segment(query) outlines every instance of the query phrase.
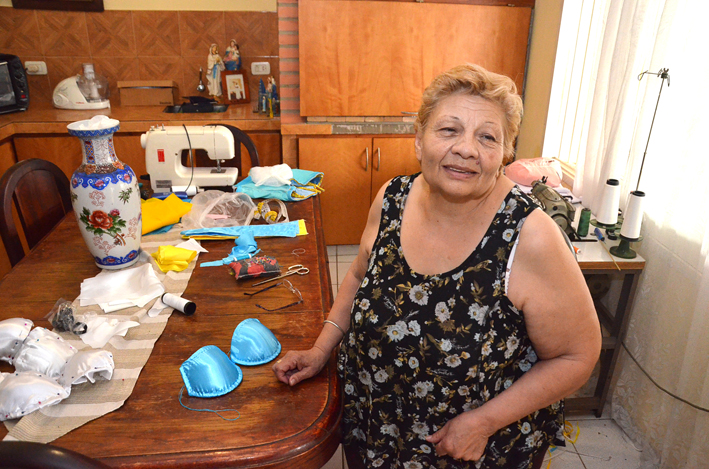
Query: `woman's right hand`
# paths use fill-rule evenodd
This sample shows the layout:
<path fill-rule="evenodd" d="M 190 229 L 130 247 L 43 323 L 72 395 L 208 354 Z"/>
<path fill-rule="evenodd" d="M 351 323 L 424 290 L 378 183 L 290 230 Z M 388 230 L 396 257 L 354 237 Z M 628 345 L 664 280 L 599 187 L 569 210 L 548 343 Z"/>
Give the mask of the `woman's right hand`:
<path fill-rule="evenodd" d="M 319 373 L 322 369 L 330 356 L 326 352 L 318 347 L 314 347 L 306 351 L 289 351 L 280 359 L 274 364 L 272 368 L 279 381 L 292 386 Z"/>

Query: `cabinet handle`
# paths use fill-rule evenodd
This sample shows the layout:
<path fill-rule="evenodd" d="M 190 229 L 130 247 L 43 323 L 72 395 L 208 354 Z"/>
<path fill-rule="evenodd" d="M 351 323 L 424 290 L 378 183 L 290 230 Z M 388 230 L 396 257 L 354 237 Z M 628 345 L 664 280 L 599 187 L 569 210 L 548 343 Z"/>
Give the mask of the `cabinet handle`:
<path fill-rule="evenodd" d="M 365 150 L 366 154 L 366 159 L 365 168 L 365 172 L 368 171 L 369 159 L 369 153 L 368 148 L 367 146 Z"/>
<path fill-rule="evenodd" d="M 377 165 L 377 171 L 379 171 L 381 166 L 381 152 L 380 148 L 377 148 L 377 160 L 378 158 Z"/>

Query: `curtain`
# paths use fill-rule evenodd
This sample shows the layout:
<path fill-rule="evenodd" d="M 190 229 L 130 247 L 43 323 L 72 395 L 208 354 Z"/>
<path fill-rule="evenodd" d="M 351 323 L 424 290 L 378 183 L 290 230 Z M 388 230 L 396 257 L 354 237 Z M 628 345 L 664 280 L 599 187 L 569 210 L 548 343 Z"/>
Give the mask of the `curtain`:
<path fill-rule="evenodd" d="M 625 175 L 642 99 L 642 93 L 649 80 L 642 82 L 637 79 L 638 75 L 649 68 L 652 50 L 656 40 L 664 0 L 623 0 L 610 2 L 605 19 L 605 25 L 598 63 L 588 73 L 596 78 L 590 113 L 585 122 L 587 126 L 583 164 L 578 164 L 573 190 L 574 194 L 580 197 L 584 206 L 590 208 L 593 213 L 597 213 L 606 179 L 613 178 L 621 181 L 621 194 L 626 194 L 633 185 L 633 181 Z"/>
<path fill-rule="evenodd" d="M 609 10 L 592 107 L 585 160 L 574 189 L 582 195 L 584 204 L 592 209 L 598 205 L 600 192 L 606 177 L 622 179 L 623 194 L 638 187 L 646 193 L 642 231 L 643 241 L 632 246 L 647 262 L 639 283 L 624 342 L 629 352 L 621 350 L 613 386 L 612 417 L 643 450 L 643 468 L 705 468 L 709 466 L 709 357 L 709 239 L 709 158 L 705 136 L 709 131 L 709 62 L 706 51 L 708 31 L 705 2 L 686 0 L 626 0 L 613 2 Z M 662 79 L 646 74 L 640 82 L 637 75 L 646 69 L 654 72 L 669 67 L 670 86 L 663 89 L 649 143 L 648 137 Z M 638 177 L 646 144 L 647 150 L 640 181 Z"/>

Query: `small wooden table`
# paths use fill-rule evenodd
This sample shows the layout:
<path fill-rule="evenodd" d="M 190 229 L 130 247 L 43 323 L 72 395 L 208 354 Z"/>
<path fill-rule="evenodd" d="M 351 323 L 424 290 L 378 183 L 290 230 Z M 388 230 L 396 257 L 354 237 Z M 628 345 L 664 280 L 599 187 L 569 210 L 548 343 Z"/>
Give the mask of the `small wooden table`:
<path fill-rule="evenodd" d="M 290 265 L 303 264 L 310 269 L 309 275 L 288 277 L 303 294 L 303 303 L 275 312 L 267 312 L 254 306 L 256 300 L 242 294 L 253 290 L 252 281 L 236 281 L 226 267 L 196 268 L 183 295 L 198 305 L 193 317 L 174 312 L 143 370 L 131 395 L 121 408 L 76 429 L 51 443 L 100 460 L 113 467 L 148 468 L 218 468 L 222 467 L 319 468 L 328 461 L 338 446 L 341 398 L 334 356 L 319 375 L 292 388 L 278 381 L 271 370 L 272 363 L 255 367 L 241 367 L 245 378 L 238 388 L 224 396 L 210 399 L 193 399 L 184 392 L 183 402 L 190 407 L 239 410 L 241 417 L 235 421 L 225 421 L 213 413 L 189 411 L 179 404 L 178 394 L 183 383 L 178 367 L 203 345 L 216 345 L 228 353 L 234 328 L 244 319 L 255 317 L 271 329 L 282 345 L 282 351 L 309 348 L 314 342 L 332 303 L 332 293 L 318 197 L 287 205 L 290 220 L 305 219 L 309 235 L 295 238 L 261 238 L 257 240 L 263 254 L 275 257 L 284 270 Z M 71 213 L 24 259 L 0 283 L 0 293 L 4 306 L 0 312 L 0 320 L 15 317 L 30 318 L 37 326 L 52 327 L 44 318 L 59 298 L 73 300 L 80 292 L 80 282 L 99 273 L 85 246 L 74 217 Z M 209 252 L 200 254 L 198 262 L 222 259 L 233 247 L 233 241 L 203 241 Z M 269 295 L 282 295 L 282 306 L 294 301 L 293 293 L 280 287 L 269 291 Z M 2 361 L 0 371 L 8 372 L 14 369 Z M 0 439 L 8 431 L 0 424 Z"/>
<path fill-rule="evenodd" d="M 602 328 L 603 335 L 598 377 L 593 395 L 589 396 L 566 398 L 565 403 L 566 411 L 592 411 L 600 418 L 609 393 L 613 374 L 624 338 L 639 278 L 645 265 L 645 260 L 639 256 L 632 259 L 623 259 L 612 256 L 606 249 L 618 244 L 618 241 L 608 242 L 574 242 L 573 244 L 581 250 L 577 257 L 582 272 L 588 281 L 590 275 L 606 275 L 620 279 L 618 291 L 611 289 L 605 296 L 594 298 L 594 303 Z M 604 302 L 606 295 L 609 300 Z"/>

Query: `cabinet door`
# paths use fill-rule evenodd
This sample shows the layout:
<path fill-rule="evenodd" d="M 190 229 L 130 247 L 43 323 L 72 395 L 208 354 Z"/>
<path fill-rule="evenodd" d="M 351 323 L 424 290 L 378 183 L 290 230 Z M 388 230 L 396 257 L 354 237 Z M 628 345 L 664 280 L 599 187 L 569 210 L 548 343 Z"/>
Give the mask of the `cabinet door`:
<path fill-rule="evenodd" d="M 492 71 L 512 77 L 521 93 L 523 87 L 531 14 L 532 8 L 465 4 L 466 0 L 443 3 L 387 1 L 331 0 L 299 0 L 300 111 L 302 116 L 401 116 L 401 111 L 417 111 L 422 91 L 437 74 L 463 63 L 476 63 Z"/>
<path fill-rule="evenodd" d="M 393 177 L 400 175 L 409 175 L 420 171 L 420 166 L 415 154 L 414 137 L 378 137 L 373 139 L 372 165 L 371 202 L 383 184 Z"/>
<path fill-rule="evenodd" d="M 323 172 L 324 176 L 322 185 L 325 191 L 320 194 L 323 214 L 323 224 L 325 235 L 325 240 L 328 245 L 343 244 L 359 244 L 362 232 L 366 223 L 369 206 L 371 187 L 371 167 L 372 163 L 371 138 L 365 137 L 331 137 L 326 138 L 299 138 L 299 168 Z"/>
<path fill-rule="evenodd" d="M 31 136 L 15 136 L 13 140 L 18 161 L 21 161 L 32 158 L 38 158 L 50 161 L 55 164 L 70 178 L 74 171 L 81 165 L 83 157 L 82 158 L 81 142 L 75 137 L 68 135 L 57 136 L 53 135 L 33 135 Z"/>

